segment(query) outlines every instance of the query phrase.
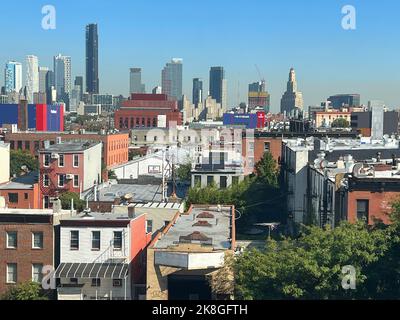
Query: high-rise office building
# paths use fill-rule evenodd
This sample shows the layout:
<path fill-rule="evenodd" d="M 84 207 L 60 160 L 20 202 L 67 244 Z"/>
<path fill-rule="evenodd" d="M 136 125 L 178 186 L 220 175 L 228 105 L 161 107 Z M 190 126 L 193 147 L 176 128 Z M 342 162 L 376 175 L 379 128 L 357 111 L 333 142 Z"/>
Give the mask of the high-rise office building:
<path fill-rule="evenodd" d="M 141 68 L 131 68 L 130 71 L 130 94 L 135 93 L 145 93 L 145 86 L 146 85 L 142 84 L 141 73 Z"/>
<path fill-rule="evenodd" d="M 289 74 L 289 79 L 287 83 L 287 88 L 281 99 L 281 113 L 287 112 L 286 113 L 287 115 L 291 114 L 296 108 L 302 109 L 303 107 L 303 101 L 302 92 L 298 91 L 297 86 L 296 76 L 294 68 L 291 68 Z"/>
<path fill-rule="evenodd" d="M 48 87 L 47 86 L 48 75 L 49 69 L 48 67 L 39 67 L 39 92 L 42 93 L 46 93 Z"/>
<path fill-rule="evenodd" d="M 182 59 L 174 58 L 171 62 L 166 64 L 166 65 L 162 71 L 162 93 L 167 95 L 170 100 L 174 100 L 179 101 L 182 99 L 182 76 L 183 68 Z"/>
<path fill-rule="evenodd" d="M 220 104 L 224 112 L 227 110 L 227 81 L 226 81 L 224 68 L 220 66 L 216 66 L 218 67 L 211 67 L 210 72 L 209 93 L 212 98 L 216 100 L 216 102 Z"/>
<path fill-rule="evenodd" d="M 86 91 L 91 94 L 99 94 L 99 85 L 98 62 L 98 29 L 97 24 L 90 24 L 86 26 Z"/>
<path fill-rule="evenodd" d="M 7 94 L 13 92 L 19 92 L 22 88 L 22 64 L 18 62 L 14 61 L 10 61 L 6 63 L 5 70 L 5 94 Z"/>
<path fill-rule="evenodd" d="M 194 78 L 193 81 L 192 100 L 193 105 L 195 105 L 195 106 L 201 103 L 203 103 L 203 81 L 199 78 Z"/>
<path fill-rule="evenodd" d="M 269 112 L 270 106 L 270 94 L 267 92 L 266 87 L 265 80 L 262 80 L 262 81 L 249 84 L 248 93 L 248 107 L 251 111 L 252 110 L 258 107 L 259 107 L 263 108 L 265 112 Z"/>
<path fill-rule="evenodd" d="M 360 102 L 360 94 L 337 94 L 339 95 L 334 95 L 329 97 L 327 100 L 331 102 L 332 107 L 335 109 L 339 109 L 342 107 L 358 107 L 361 105 Z"/>
<path fill-rule="evenodd" d="M 38 57 L 33 55 L 28 55 L 26 58 L 27 71 L 26 76 L 26 99 L 27 99 L 29 103 L 33 103 L 34 92 L 35 93 L 39 92 L 39 66 Z"/>
<path fill-rule="evenodd" d="M 84 90 L 83 81 L 83 77 L 81 76 L 76 76 L 75 79 L 74 83 L 75 89 L 79 86 L 80 95 L 79 96 L 79 101 L 82 101 L 83 92 Z"/>
<path fill-rule="evenodd" d="M 54 70 L 55 86 L 57 93 L 57 99 L 63 100 L 65 103 L 68 98 L 68 96 L 71 92 L 72 87 L 71 66 L 71 57 L 67 56 L 63 56 L 60 54 L 54 57 Z"/>

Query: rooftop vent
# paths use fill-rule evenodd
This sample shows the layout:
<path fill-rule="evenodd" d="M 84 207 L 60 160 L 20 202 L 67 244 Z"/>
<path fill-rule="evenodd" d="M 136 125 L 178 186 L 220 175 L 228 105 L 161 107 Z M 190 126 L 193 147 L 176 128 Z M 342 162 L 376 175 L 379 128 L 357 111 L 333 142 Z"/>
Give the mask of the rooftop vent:
<path fill-rule="evenodd" d="M 210 219 L 214 218 L 214 215 L 213 214 L 209 212 L 204 211 L 196 216 L 198 217 L 196 218 L 201 219 Z"/>
<path fill-rule="evenodd" d="M 186 236 L 180 236 L 179 238 L 179 242 L 184 243 L 189 243 L 193 241 L 198 241 L 207 243 L 211 243 L 212 239 L 212 238 L 207 237 L 206 235 L 198 231 L 196 231 Z"/>
<path fill-rule="evenodd" d="M 200 227 L 212 227 L 212 225 L 207 221 L 201 220 L 199 221 L 194 224 L 193 223 L 193 227 L 197 226 Z"/>

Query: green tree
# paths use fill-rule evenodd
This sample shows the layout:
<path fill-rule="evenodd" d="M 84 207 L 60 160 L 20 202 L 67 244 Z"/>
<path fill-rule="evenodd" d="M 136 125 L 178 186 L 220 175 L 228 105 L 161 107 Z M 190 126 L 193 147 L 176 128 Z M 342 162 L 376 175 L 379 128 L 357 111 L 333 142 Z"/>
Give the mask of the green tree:
<path fill-rule="evenodd" d="M 187 163 L 185 164 L 179 165 L 178 169 L 177 170 L 177 177 L 182 181 L 190 181 L 191 179 L 191 175 L 192 165 L 191 163 Z"/>
<path fill-rule="evenodd" d="M 115 171 L 113 170 L 108 170 L 108 179 L 118 179 L 116 173 L 115 175 Z"/>
<path fill-rule="evenodd" d="M 388 238 L 385 230 L 376 229 L 371 231 L 363 222 L 352 224 L 345 222 L 333 230 L 316 227 L 307 227 L 299 239 L 284 239 L 278 242 L 273 240 L 268 241 L 265 249 L 248 251 L 241 255 L 235 262 L 236 296 L 245 299 L 342 299 L 369 298 L 374 297 L 374 290 L 368 290 L 368 279 L 369 275 L 367 267 L 379 261 L 388 250 Z M 348 265 L 354 266 L 356 273 L 356 290 L 343 290 L 342 285 L 342 268 Z"/>
<path fill-rule="evenodd" d="M 265 152 L 263 156 L 260 161 L 256 163 L 255 167 L 257 175 L 258 180 L 259 180 L 268 185 L 273 187 L 277 187 L 278 185 L 278 171 L 277 164 L 272 155 L 270 152 Z"/>
<path fill-rule="evenodd" d="M 39 167 L 39 163 L 37 159 L 33 156 L 26 150 L 11 150 L 10 155 L 10 173 L 12 177 L 15 173 L 15 175 L 20 176 L 22 172 L 21 167 L 26 166 L 29 171 L 37 171 Z"/>
<path fill-rule="evenodd" d="M 344 118 L 338 118 L 334 120 L 331 125 L 332 128 L 348 128 L 349 126 L 349 122 Z"/>
<path fill-rule="evenodd" d="M 78 211 L 79 212 L 83 211 L 85 209 L 86 205 L 85 201 L 80 199 L 79 194 L 72 192 L 65 192 L 60 195 L 59 199 L 61 200 L 62 209 L 66 210 L 70 210 L 71 208 L 71 201 L 73 198 L 73 203 L 74 209 Z"/>
<path fill-rule="evenodd" d="M 1 297 L 1 300 L 48 300 L 48 296 L 45 293 L 41 288 L 39 284 L 34 282 L 25 282 L 13 287 L 9 288 L 7 292 Z"/>

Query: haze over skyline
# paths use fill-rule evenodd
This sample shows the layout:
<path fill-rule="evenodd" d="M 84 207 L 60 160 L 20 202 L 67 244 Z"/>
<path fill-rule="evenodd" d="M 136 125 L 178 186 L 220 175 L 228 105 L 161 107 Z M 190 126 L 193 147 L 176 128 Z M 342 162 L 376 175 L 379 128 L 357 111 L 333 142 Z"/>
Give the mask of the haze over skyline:
<path fill-rule="evenodd" d="M 271 94 L 271 111 L 278 112 L 282 95 L 285 90 L 290 67 L 295 67 L 299 90 L 303 92 L 305 107 L 318 104 L 331 95 L 341 93 L 360 93 L 363 104 L 373 99 L 384 100 L 389 107 L 400 107 L 398 96 L 400 80 L 399 42 L 395 40 L 400 29 L 400 22 L 397 16 L 400 4 L 397 0 L 389 0 L 371 3 L 366 1 L 354 0 L 350 2 L 310 0 L 306 2 L 288 0 L 284 2 L 257 0 L 217 1 L 205 0 L 200 3 L 179 0 L 127 1 L 110 2 L 89 0 L 77 2 L 50 1 L 57 11 L 57 30 L 43 30 L 41 26 L 43 1 L 34 0 L 23 3 L 6 2 L 2 5 L 4 14 L 0 24 L 3 31 L 3 44 L 0 53 L 2 87 L 4 84 L 4 66 L 9 59 L 23 63 L 24 77 L 26 72 L 25 57 L 30 54 L 39 56 L 39 66 L 52 67 L 53 56 L 60 54 L 71 56 L 73 78 L 78 75 L 85 76 L 85 25 L 97 22 L 99 35 L 99 66 L 100 92 L 105 93 L 129 95 L 129 68 L 142 67 L 142 80 L 148 92 L 157 85 L 161 85 L 161 69 L 174 57 L 183 59 L 183 93 L 191 97 L 192 79 L 198 77 L 204 79 L 204 87 L 207 91 L 210 66 L 224 66 L 228 83 L 228 107 L 247 100 L 248 83 L 261 80 L 254 64 L 257 64 Z M 341 28 L 342 7 L 347 4 L 355 6 L 357 13 L 357 30 L 347 31 Z"/>

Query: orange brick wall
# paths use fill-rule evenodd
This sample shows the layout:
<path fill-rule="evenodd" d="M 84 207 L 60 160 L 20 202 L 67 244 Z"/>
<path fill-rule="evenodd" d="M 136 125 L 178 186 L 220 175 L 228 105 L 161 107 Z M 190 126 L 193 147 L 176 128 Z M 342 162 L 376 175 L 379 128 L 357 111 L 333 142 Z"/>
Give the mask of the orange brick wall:
<path fill-rule="evenodd" d="M 357 221 L 357 200 L 369 200 L 369 224 L 374 224 L 374 219 L 380 219 L 386 224 L 390 223 L 389 217 L 388 215 L 391 211 L 391 204 L 395 199 L 400 197 L 400 192 L 381 192 L 359 191 L 352 191 L 348 193 L 348 221 L 353 223 Z"/>
<path fill-rule="evenodd" d="M 39 185 L 37 184 L 33 184 L 33 189 L 27 190 L 20 190 L 22 189 L 14 190 L 13 189 L 7 190 L 0 190 L 0 196 L 4 197 L 6 201 L 6 205 L 10 208 L 25 209 L 38 209 L 39 207 Z M 18 203 L 10 203 L 9 200 L 9 193 L 18 193 Z M 25 194 L 27 194 L 28 198 L 26 200 L 25 198 Z"/>

